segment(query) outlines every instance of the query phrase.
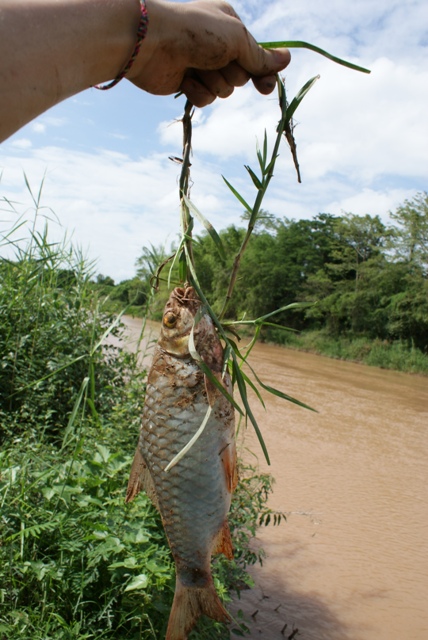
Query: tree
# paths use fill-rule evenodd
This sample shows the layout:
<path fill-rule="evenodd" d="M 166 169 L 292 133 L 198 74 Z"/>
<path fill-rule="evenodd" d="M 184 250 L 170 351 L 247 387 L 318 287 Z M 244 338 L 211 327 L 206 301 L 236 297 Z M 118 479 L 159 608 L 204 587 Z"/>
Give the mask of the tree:
<path fill-rule="evenodd" d="M 150 243 L 150 248 L 145 246 L 143 247 L 141 256 L 136 260 L 137 272 L 137 276 L 145 283 L 150 284 L 151 279 L 155 275 L 158 268 L 167 260 L 168 256 L 166 249 L 164 245 L 160 245 L 157 247 Z"/>
<path fill-rule="evenodd" d="M 113 279 L 109 276 L 107 276 L 102 274 L 98 274 L 96 278 L 96 283 L 102 285 L 115 286 L 115 283 Z"/>
<path fill-rule="evenodd" d="M 390 213 L 391 218 L 399 225 L 393 229 L 394 237 L 393 248 L 397 258 L 405 261 L 412 265 L 416 265 L 422 268 L 426 276 L 428 272 L 428 192 L 419 192 L 410 200 L 405 200 L 403 205 L 399 206 L 396 211 Z"/>

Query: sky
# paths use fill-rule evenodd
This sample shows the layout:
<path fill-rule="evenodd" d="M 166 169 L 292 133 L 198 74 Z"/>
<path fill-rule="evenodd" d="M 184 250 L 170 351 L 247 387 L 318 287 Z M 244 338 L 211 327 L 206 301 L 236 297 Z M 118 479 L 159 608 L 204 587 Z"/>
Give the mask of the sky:
<path fill-rule="evenodd" d="M 303 184 L 298 184 L 288 148 L 285 141 L 262 208 L 281 218 L 308 219 L 322 212 L 338 215 L 345 213 L 378 215 L 388 223 L 388 214 L 419 191 L 428 191 L 428 9 L 427 0 L 324 0 L 264 0 L 235 0 L 233 6 L 258 41 L 304 40 L 371 70 L 368 76 L 339 66 L 311 51 L 292 49 L 292 61 L 284 73 L 289 101 L 312 76 L 321 75 L 295 114 L 295 134 Z M 141 91 L 125 80 L 110 91 L 87 90 L 46 112 L 3 143 L 0 148 L 0 196 L 13 201 L 17 214 L 0 205 L 0 232 L 5 234 L 20 214 L 31 222 L 35 210 L 25 180 L 36 195 L 42 187 L 40 225 L 48 218 L 50 240 L 58 241 L 66 235 L 94 264 L 95 273 L 112 276 L 116 282 L 135 276 L 135 262 L 145 246 L 176 243 L 179 231 L 178 175 L 181 168 L 168 157 L 181 155 L 182 128 L 180 122 L 185 98 L 155 97 Z M 273 143 L 279 112 L 276 94 L 261 97 L 249 83 L 227 99 L 195 112 L 194 119 L 191 198 L 197 207 L 219 231 L 231 224 L 241 224 L 242 207 L 222 181 L 222 174 L 252 203 L 256 195 L 244 165 L 257 169 L 256 149 L 266 130 L 269 142 Z"/>

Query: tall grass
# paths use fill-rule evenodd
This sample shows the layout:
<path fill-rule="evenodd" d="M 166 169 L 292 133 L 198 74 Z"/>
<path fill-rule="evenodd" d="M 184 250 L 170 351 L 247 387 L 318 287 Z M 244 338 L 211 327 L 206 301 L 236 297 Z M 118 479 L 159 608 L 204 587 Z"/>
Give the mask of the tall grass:
<path fill-rule="evenodd" d="M 91 286 L 92 270 L 78 251 L 66 243 L 51 243 L 47 227 L 39 233 L 33 224 L 29 241 L 23 244 L 13 239 L 20 234 L 18 223 L 14 232 L 3 235 L 3 245 L 9 248 L 8 258 L 0 257 L 0 540 L 0 637 L 9 640 L 116 639 L 156 639 L 164 637 L 174 590 L 174 567 L 159 516 L 143 493 L 129 505 L 124 504 L 126 484 L 139 430 L 144 397 L 145 372 L 137 367 L 137 356 L 105 345 L 104 338 L 110 332 L 121 332 L 117 320 L 103 312 Z M 231 525 L 236 557 L 232 563 L 220 558 L 215 561 L 214 574 L 218 591 L 226 601 L 231 591 L 251 582 L 245 567 L 261 559 L 249 547 L 259 521 L 267 522 L 271 514 L 265 503 L 271 487 L 271 478 L 244 469 L 232 508 Z M 191 637 L 197 640 L 229 637 L 229 628 L 209 620 L 202 620 Z M 233 627 L 242 636 L 246 628 L 242 621 Z"/>

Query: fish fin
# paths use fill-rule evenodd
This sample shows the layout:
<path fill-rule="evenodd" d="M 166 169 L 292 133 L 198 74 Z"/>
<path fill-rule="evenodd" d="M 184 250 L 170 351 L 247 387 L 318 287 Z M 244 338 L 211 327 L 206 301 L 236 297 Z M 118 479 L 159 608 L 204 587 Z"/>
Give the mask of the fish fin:
<path fill-rule="evenodd" d="M 195 587 L 185 587 L 177 574 L 175 593 L 165 640 L 186 640 L 189 634 L 199 617 L 203 614 L 219 622 L 229 622 L 231 619 L 228 613 L 223 606 L 219 598 L 212 580 L 203 588 Z"/>
<path fill-rule="evenodd" d="M 226 519 L 223 526 L 216 537 L 215 544 L 213 551 L 214 554 L 223 553 L 227 559 L 232 560 L 234 556 L 233 553 L 233 548 L 230 531 L 229 525 L 227 519 Z"/>
<path fill-rule="evenodd" d="M 159 510 L 158 501 L 153 481 L 144 459 L 138 447 L 137 448 L 132 465 L 125 500 L 126 503 L 131 502 L 143 489 L 151 500 L 155 507 Z"/>
<path fill-rule="evenodd" d="M 237 486 L 238 482 L 238 472 L 237 459 L 236 444 L 234 440 L 226 446 L 221 453 L 221 459 L 225 475 L 226 481 L 226 486 L 228 491 L 232 494 L 235 490 Z"/>

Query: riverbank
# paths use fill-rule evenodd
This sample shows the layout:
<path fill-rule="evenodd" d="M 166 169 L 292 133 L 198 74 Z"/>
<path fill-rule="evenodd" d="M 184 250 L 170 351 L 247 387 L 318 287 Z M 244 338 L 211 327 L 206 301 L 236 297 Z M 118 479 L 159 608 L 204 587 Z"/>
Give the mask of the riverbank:
<path fill-rule="evenodd" d="M 416 374 L 428 376 L 428 355 L 415 347 L 409 347 L 403 342 L 392 342 L 378 339 L 372 340 L 362 337 L 332 337 L 324 330 L 301 332 L 295 332 L 271 328 L 262 335 L 265 342 L 285 347 L 289 349 L 326 356 L 335 359 L 348 361 L 400 372 Z M 143 319 L 147 308 L 132 306 L 127 313 L 128 317 Z"/>
<path fill-rule="evenodd" d="M 266 342 L 283 346 L 287 348 L 325 356 L 336 359 L 349 361 L 401 372 L 428 375 L 428 356 L 415 347 L 408 348 L 404 342 L 392 342 L 362 338 L 331 337 L 323 330 L 297 333 L 273 329 L 266 334 Z"/>

